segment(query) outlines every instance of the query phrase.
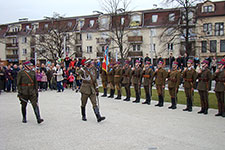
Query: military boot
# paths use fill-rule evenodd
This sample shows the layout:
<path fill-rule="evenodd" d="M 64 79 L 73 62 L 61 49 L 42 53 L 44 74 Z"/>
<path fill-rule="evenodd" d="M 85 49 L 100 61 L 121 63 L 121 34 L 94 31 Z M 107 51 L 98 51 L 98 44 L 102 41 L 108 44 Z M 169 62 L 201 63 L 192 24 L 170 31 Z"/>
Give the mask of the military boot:
<path fill-rule="evenodd" d="M 110 89 L 110 95 L 107 97 L 110 98 L 112 97 L 112 89 Z"/>
<path fill-rule="evenodd" d="M 86 116 L 85 107 L 81 107 L 82 120 L 85 121 L 87 121 Z"/>
<path fill-rule="evenodd" d="M 204 108 L 200 108 L 202 109 L 197 113 L 200 114 L 201 114 L 205 112 L 205 109 Z"/>
<path fill-rule="evenodd" d="M 107 97 L 107 88 L 104 88 L 104 94 L 100 97 Z"/>
<path fill-rule="evenodd" d="M 187 105 L 185 109 L 182 110 L 184 111 L 188 111 L 189 107 L 189 102 L 190 104 L 189 99 L 188 97 L 187 100 Z"/>
<path fill-rule="evenodd" d="M 111 98 L 114 98 L 115 90 L 116 89 L 112 90 L 112 94 Z"/>
<path fill-rule="evenodd" d="M 22 115 L 23 116 L 22 123 L 27 123 L 26 116 L 26 107 L 21 107 Z"/>
<path fill-rule="evenodd" d="M 174 105 L 173 100 L 173 98 L 171 98 L 171 106 L 167 108 L 169 109 L 172 109 Z"/>
<path fill-rule="evenodd" d="M 118 94 L 116 98 L 114 99 L 120 100 L 121 98 L 121 92 L 122 91 L 118 90 Z"/>
<path fill-rule="evenodd" d="M 150 105 L 150 95 L 146 95 L 146 101 L 141 104 L 146 104 Z"/>
<path fill-rule="evenodd" d="M 160 103 L 159 107 L 163 107 L 164 103 L 164 97 L 162 96 L 160 96 Z"/>
<path fill-rule="evenodd" d="M 189 105 L 188 112 L 192 112 L 192 99 L 190 97 L 189 101 Z"/>
<path fill-rule="evenodd" d="M 156 106 L 160 106 L 160 103 L 161 99 L 159 95 L 158 97 L 158 104 L 154 105 Z"/>
<path fill-rule="evenodd" d="M 40 107 L 36 106 L 34 107 L 33 107 L 35 115 L 36 115 L 37 123 L 39 124 L 43 122 L 45 120 L 41 119 L 40 114 L 39 108 Z"/>
<path fill-rule="evenodd" d="M 99 108 L 97 107 L 95 107 L 93 108 L 97 119 L 97 122 L 101 122 L 101 121 L 105 120 L 105 117 L 101 117 L 99 110 Z"/>
<path fill-rule="evenodd" d="M 132 102 L 135 103 L 139 103 L 140 101 L 140 97 L 138 93 L 136 96 L 136 100 Z"/>
<path fill-rule="evenodd" d="M 208 103 L 207 99 L 204 103 L 205 108 L 204 115 L 208 114 Z"/>
<path fill-rule="evenodd" d="M 177 108 L 176 103 L 176 99 L 174 97 L 172 100 L 172 109 L 176 109 Z"/>

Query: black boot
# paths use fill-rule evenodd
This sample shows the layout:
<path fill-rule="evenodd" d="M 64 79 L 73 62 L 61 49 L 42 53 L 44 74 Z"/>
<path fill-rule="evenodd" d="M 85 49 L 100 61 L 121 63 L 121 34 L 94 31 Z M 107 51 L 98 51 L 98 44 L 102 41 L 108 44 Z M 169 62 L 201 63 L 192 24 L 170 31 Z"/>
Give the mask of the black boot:
<path fill-rule="evenodd" d="M 41 120 L 39 108 L 38 106 L 34 107 L 33 108 L 36 116 L 37 122 L 38 124 L 42 123 L 44 120 L 42 118 Z"/>
<path fill-rule="evenodd" d="M 177 108 L 176 105 L 176 99 L 174 97 L 172 100 L 172 109 L 176 109 Z"/>
<path fill-rule="evenodd" d="M 200 114 L 201 114 L 205 112 L 205 111 L 202 107 L 201 110 L 197 113 Z"/>
<path fill-rule="evenodd" d="M 26 107 L 21 107 L 22 115 L 23 116 L 22 123 L 27 123 L 26 116 Z"/>
<path fill-rule="evenodd" d="M 158 104 L 154 105 L 156 106 L 160 106 L 160 103 L 161 99 L 159 95 L 158 97 Z"/>
<path fill-rule="evenodd" d="M 146 104 L 150 105 L 150 96 L 148 95 L 146 95 L 146 101 L 141 104 Z"/>
<path fill-rule="evenodd" d="M 188 111 L 189 107 L 189 102 L 190 104 L 189 99 L 188 97 L 187 100 L 187 105 L 185 109 L 182 110 L 184 111 Z"/>
<path fill-rule="evenodd" d="M 97 122 L 101 122 L 101 121 L 105 120 L 105 117 L 101 117 L 99 110 L 99 108 L 98 107 L 94 107 L 94 111 L 97 119 Z"/>
<path fill-rule="evenodd" d="M 112 97 L 112 89 L 110 89 L 110 95 L 107 97 L 110 98 Z"/>
<path fill-rule="evenodd" d="M 173 98 L 171 98 L 171 106 L 167 108 L 169 109 L 172 109 L 174 104 L 173 102 Z"/>
<path fill-rule="evenodd" d="M 121 92 L 122 91 L 118 90 L 118 93 L 116 98 L 114 99 L 120 100 L 121 98 Z"/>
<path fill-rule="evenodd" d="M 140 97 L 138 93 L 136 96 L 136 100 L 132 102 L 135 103 L 139 103 L 140 101 Z"/>
<path fill-rule="evenodd" d="M 205 109 L 204 111 L 204 115 L 207 115 L 208 113 L 208 109 Z"/>
<path fill-rule="evenodd" d="M 190 97 L 189 101 L 189 105 L 188 112 L 192 112 L 192 99 Z"/>
<path fill-rule="evenodd" d="M 114 98 L 115 90 L 116 89 L 112 90 L 112 94 L 111 98 Z"/>
<path fill-rule="evenodd" d="M 81 107 L 82 120 L 85 121 L 87 121 L 86 116 L 85 107 Z"/>
<path fill-rule="evenodd" d="M 100 97 L 107 97 L 107 88 L 104 88 L 104 94 Z"/>
<path fill-rule="evenodd" d="M 160 96 L 160 103 L 159 107 L 163 107 L 164 103 L 164 97 L 162 96 Z"/>

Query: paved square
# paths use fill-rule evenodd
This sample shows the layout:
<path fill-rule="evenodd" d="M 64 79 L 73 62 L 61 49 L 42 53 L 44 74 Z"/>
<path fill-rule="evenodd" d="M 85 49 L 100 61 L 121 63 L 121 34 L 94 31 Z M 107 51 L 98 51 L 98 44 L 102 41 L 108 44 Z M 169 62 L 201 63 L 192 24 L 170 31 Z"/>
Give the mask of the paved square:
<path fill-rule="evenodd" d="M 184 105 L 178 105 L 178 110 L 168 110 L 168 103 L 162 108 L 154 107 L 154 100 L 151 105 L 134 104 L 130 102 L 116 101 L 114 99 L 100 98 L 100 111 L 103 116 L 106 116 L 106 120 L 98 124 L 97 122 L 89 100 L 87 110 L 87 122 L 81 121 L 80 108 L 80 93 L 76 93 L 71 90 L 66 90 L 62 93 L 56 93 L 56 91 L 48 91 L 40 93 L 39 99 L 41 115 L 45 121 L 43 124 L 37 125 L 35 117 L 31 105 L 28 105 L 28 116 L 27 114 L 28 123 L 24 125 L 21 121 L 20 105 L 15 93 L 3 93 L 0 97 L 0 150 L 224 150 L 225 146 L 225 118 L 214 116 L 218 110 L 210 109 L 208 115 L 200 115 L 196 113 L 201 108 L 195 107 L 193 112 L 183 112 Z"/>

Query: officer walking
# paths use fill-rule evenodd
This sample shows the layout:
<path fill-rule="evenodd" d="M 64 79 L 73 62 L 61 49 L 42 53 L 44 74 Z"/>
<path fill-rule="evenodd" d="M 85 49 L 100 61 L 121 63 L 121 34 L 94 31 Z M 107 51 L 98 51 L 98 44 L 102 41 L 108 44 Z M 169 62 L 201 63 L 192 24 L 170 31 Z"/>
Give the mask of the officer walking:
<path fill-rule="evenodd" d="M 207 60 L 203 60 L 201 64 L 202 64 L 202 69 L 199 70 L 198 75 L 197 77 L 199 81 L 198 85 L 198 89 L 197 87 L 200 97 L 201 105 L 201 109 L 198 113 L 200 114 L 205 113 L 203 114 L 208 114 L 208 93 L 211 88 L 211 82 L 212 76 L 211 72 L 208 68 L 208 66 L 209 62 Z"/>
<path fill-rule="evenodd" d="M 213 75 L 213 80 L 217 81 L 216 82 L 215 88 L 214 90 L 217 98 L 218 104 L 218 113 L 214 116 L 221 116 L 225 117 L 224 99 L 225 89 L 225 62 L 221 61 L 220 60 L 217 64 L 217 69 Z"/>
<path fill-rule="evenodd" d="M 114 77 L 114 81 L 116 88 L 117 92 L 117 96 L 118 97 L 114 98 L 118 100 L 121 99 L 121 85 L 122 73 L 122 69 L 120 65 L 120 64 L 119 60 L 114 67 L 115 69 Z"/>
<path fill-rule="evenodd" d="M 146 104 L 150 105 L 151 101 L 151 97 L 152 93 L 151 94 L 152 89 L 152 85 L 153 71 L 150 67 L 150 62 L 148 61 L 144 62 L 146 63 L 144 68 L 143 69 L 142 74 L 142 78 L 144 78 L 143 83 L 144 88 L 146 97 L 146 101 L 141 104 Z"/>
<path fill-rule="evenodd" d="M 90 60 L 87 60 L 85 63 L 85 67 L 81 68 L 81 70 L 77 73 L 79 73 L 82 79 L 82 84 L 80 89 L 81 95 L 81 109 L 82 119 L 83 121 L 87 121 L 86 116 L 86 109 L 85 109 L 87 102 L 88 98 L 90 98 L 93 108 L 95 114 L 98 122 L 100 122 L 106 118 L 100 115 L 98 104 L 97 106 L 96 96 L 98 96 L 98 92 L 97 77 L 97 71 L 93 65 L 92 65 Z"/>
<path fill-rule="evenodd" d="M 28 101 L 30 101 L 33 107 L 34 112 L 36 116 L 37 122 L 39 124 L 43 122 L 45 120 L 41 119 L 40 114 L 38 103 L 38 86 L 35 73 L 32 69 L 32 65 L 33 65 L 30 61 L 26 61 L 28 62 L 23 63 L 24 67 L 24 69 L 18 72 L 17 82 L 18 92 L 18 96 L 21 102 L 21 110 L 23 119 L 22 120 L 23 123 L 27 123 L 26 113 L 26 109 Z"/>
<path fill-rule="evenodd" d="M 124 101 L 130 101 L 130 97 L 131 95 L 130 91 L 131 77 L 131 68 L 129 66 L 130 62 L 128 61 L 129 60 L 125 61 L 125 66 L 123 67 L 123 71 L 122 75 L 123 73 L 123 77 L 122 84 L 124 85 L 126 93 L 126 99 L 125 97 Z"/>
<path fill-rule="evenodd" d="M 139 60 L 136 60 L 135 67 L 136 68 L 132 68 L 132 73 L 131 71 L 132 77 L 132 82 L 134 87 L 136 98 L 136 100 L 132 102 L 135 103 L 139 103 L 140 101 L 140 95 L 141 97 L 140 92 L 141 92 L 140 89 L 141 79 L 141 75 L 142 69 L 140 68 L 140 64 L 141 64 Z"/>
<path fill-rule="evenodd" d="M 181 78 L 181 74 L 179 70 L 177 70 L 178 66 L 178 62 L 176 62 L 174 61 L 172 65 L 172 71 L 170 70 L 168 70 L 168 85 L 169 93 L 171 97 L 171 101 L 172 105 L 169 107 L 167 108 L 172 109 L 176 109 L 177 101 L 177 95 L 180 83 Z"/>
<path fill-rule="evenodd" d="M 195 85 L 196 85 L 196 72 L 193 66 L 193 60 L 189 59 L 187 62 L 187 68 L 184 68 L 183 74 L 182 76 L 184 80 L 184 85 L 183 85 L 186 97 L 187 97 L 187 107 L 182 111 L 187 111 L 191 112 L 192 110 L 193 97 Z"/>
<path fill-rule="evenodd" d="M 161 61 L 158 62 L 158 67 L 154 73 L 153 75 L 155 78 L 155 82 L 158 95 L 159 102 L 154 106 L 163 107 L 164 103 L 164 96 L 165 82 L 167 75 L 167 73 L 165 69 L 163 69 L 163 62 Z"/>

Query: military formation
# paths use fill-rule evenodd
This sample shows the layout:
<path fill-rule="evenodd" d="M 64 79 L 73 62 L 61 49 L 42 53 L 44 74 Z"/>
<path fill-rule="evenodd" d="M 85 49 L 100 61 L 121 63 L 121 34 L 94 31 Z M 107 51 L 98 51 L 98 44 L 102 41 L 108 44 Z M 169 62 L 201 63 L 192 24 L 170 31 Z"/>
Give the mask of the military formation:
<path fill-rule="evenodd" d="M 214 116 L 221 116 L 225 117 L 224 99 L 225 85 L 225 68 L 224 70 L 225 62 L 223 61 L 218 61 L 217 66 L 218 66 L 216 71 L 213 75 L 208 67 L 209 63 L 206 59 L 201 62 L 201 67 L 197 72 L 194 68 L 194 61 L 190 59 L 187 62 L 187 66 L 182 70 L 178 68 L 178 62 L 174 61 L 172 65 L 172 68 L 167 71 L 164 68 L 164 63 L 161 61 L 159 61 L 155 70 L 150 67 L 151 63 L 147 60 L 142 66 L 140 61 L 136 60 L 134 66 L 130 65 L 131 63 L 127 60 L 125 61 L 123 67 L 120 62 L 111 62 L 107 71 L 101 71 L 102 83 L 104 89 L 104 93 L 101 97 L 107 97 L 107 92 L 109 87 L 110 94 L 107 98 L 114 98 L 115 90 L 117 91 L 117 96 L 115 100 L 121 100 L 121 88 L 125 87 L 126 97 L 123 101 L 130 101 L 131 93 L 131 86 L 133 86 L 135 93 L 135 99 L 132 103 L 140 103 L 141 91 L 141 87 L 145 88 L 144 89 L 145 95 L 145 101 L 141 104 L 151 105 L 152 89 L 154 83 L 156 88 L 158 97 L 158 102 L 155 106 L 159 107 L 163 107 L 164 103 L 165 91 L 165 86 L 168 82 L 168 88 L 169 94 L 171 98 L 171 105 L 168 109 L 176 109 L 178 100 L 177 94 L 178 94 L 181 83 L 183 83 L 184 90 L 186 98 L 186 108 L 182 109 L 185 111 L 192 112 L 194 89 L 197 89 L 200 96 L 201 110 L 197 113 L 202 114 L 208 114 L 209 102 L 208 96 L 211 89 L 212 80 L 216 80 L 216 85 L 214 90 L 218 101 L 218 113 Z"/>

